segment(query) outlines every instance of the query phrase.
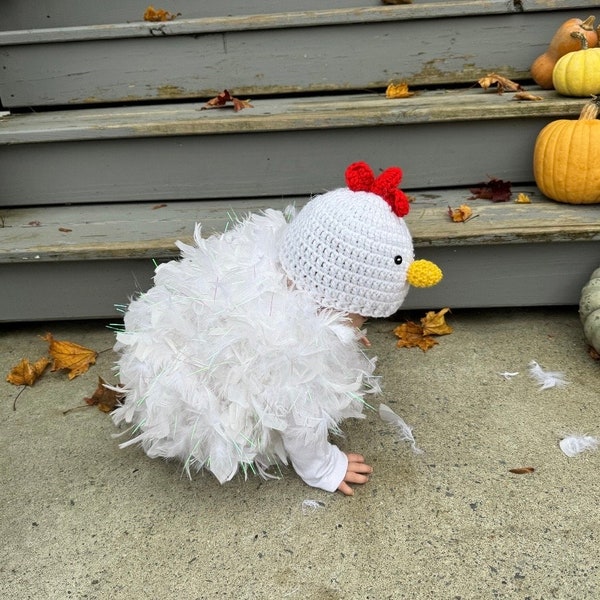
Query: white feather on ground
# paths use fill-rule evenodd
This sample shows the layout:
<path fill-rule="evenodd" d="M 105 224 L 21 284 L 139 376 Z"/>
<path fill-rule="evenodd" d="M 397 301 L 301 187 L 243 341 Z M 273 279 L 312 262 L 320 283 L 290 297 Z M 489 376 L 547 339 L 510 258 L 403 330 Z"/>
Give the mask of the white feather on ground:
<path fill-rule="evenodd" d="M 536 361 L 532 360 L 529 364 L 529 369 L 530 375 L 540 386 L 540 390 L 543 390 L 555 387 L 562 387 L 568 385 L 569 382 L 565 379 L 565 374 L 557 371 L 544 371 Z"/>
<path fill-rule="evenodd" d="M 573 457 L 586 450 L 595 450 L 599 447 L 600 442 L 597 438 L 590 436 L 572 435 L 566 437 L 559 442 L 559 447 L 567 457 Z"/>
<path fill-rule="evenodd" d="M 379 415 L 382 420 L 395 426 L 400 440 L 410 442 L 412 450 L 415 454 L 422 454 L 424 451 L 417 447 L 415 439 L 412 432 L 412 429 L 404 420 L 385 404 L 380 404 L 379 409 Z"/>

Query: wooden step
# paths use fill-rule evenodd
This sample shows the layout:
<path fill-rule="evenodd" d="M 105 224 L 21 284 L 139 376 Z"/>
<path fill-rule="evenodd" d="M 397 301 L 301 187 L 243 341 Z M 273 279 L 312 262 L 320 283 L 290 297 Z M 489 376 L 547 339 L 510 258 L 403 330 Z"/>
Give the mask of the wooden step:
<path fill-rule="evenodd" d="M 202 222 L 204 235 L 223 231 L 248 214 L 268 208 L 282 209 L 291 203 L 300 208 L 306 201 L 305 197 L 225 201 L 178 202 L 1 209 L 0 248 L 0 274 L 4 289 L 0 297 L 0 321 L 21 321 L 82 318 L 111 318 L 119 315 L 115 305 L 126 304 L 132 295 L 150 287 L 155 263 L 177 257 L 176 240 L 190 241 L 195 222 Z M 600 205 L 565 205 L 545 199 L 534 186 L 513 187 L 513 197 L 519 192 L 527 193 L 532 202 L 528 204 L 472 200 L 468 189 L 427 190 L 415 192 L 407 220 L 415 242 L 417 257 L 433 260 L 443 269 L 445 277 L 437 287 L 426 290 L 411 290 L 404 307 L 408 309 L 508 306 L 565 305 L 578 303 L 581 287 L 600 262 Z M 464 223 L 453 223 L 447 215 L 448 206 L 456 207 L 468 203 L 476 216 Z"/>
<path fill-rule="evenodd" d="M 0 99 L 4 107 L 19 107 L 208 98 L 229 87 L 241 95 L 304 93 L 384 88 L 392 80 L 407 80 L 411 86 L 435 86 L 472 82 L 493 70 L 513 79 L 530 78 L 529 68 L 536 56 L 543 52 L 557 27 L 569 16 L 586 17 L 598 7 L 594 0 L 457 0 L 392 6 L 345 7 L 322 10 L 302 10 L 302 3 L 294 13 L 282 11 L 270 14 L 234 14 L 200 18 L 179 18 L 164 23 L 132 22 L 0 32 Z M 140 18 L 137 7 L 130 19 Z M 97 3 L 96 12 L 104 6 Z"/>
<path fill-rule="evenodd" d="M 183 200 L 300 196 L 318 193 L 336 186 L 347 164 L 364 159 L 378 169 L 399 164 L 405 171 L 403 186 L 406 190 L 466 186 L 494 177 L 518 183 L 532 183 L 531 157 L 535 138 L 544 125 L 558 117 L 576 118 L 586 100 L 560 97 L 557 93 L 530 89 L 544 99 L 540 101 L 517 102 L 511 93 L 499 94 L 476 87 L 470 89 L 423 91 L 407 99 L 388 99 L 382 94 L 360 94 L 340 96 L 273 99 L 256 99 L 252 107 L 236 113 L 229 109 L 201 110 L 205 103 L 197 103 L 60 111 L 15 115 L 0 119 L 0 195 L 5 206 L 144 201 L 157 202 Z"/>

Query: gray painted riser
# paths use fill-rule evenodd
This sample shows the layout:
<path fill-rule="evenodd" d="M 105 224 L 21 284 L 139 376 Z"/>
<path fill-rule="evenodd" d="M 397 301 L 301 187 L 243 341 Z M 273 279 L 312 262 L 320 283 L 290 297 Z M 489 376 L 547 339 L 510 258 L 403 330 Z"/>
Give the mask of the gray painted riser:
<path fill-rule="evenodd" d="M 467 247 L 448 249 L 421 249 L 419 256 L 435 261 L 443 270 L 446 276 L 438 286 L 425 290 L 411 290 L 404 305 L 405 309 L 430 309 L 448 306 L 452 308 L 475 307 L 573 305 L 578 303 L 582 287 L 598 264 L 600 256 L 600 241 L 562 244 L 539 244 Z M 0 321 L 20 321 L 99 318 L 116 318 L 120 315 L 113 304 L 126 304 L 131 296 L 149 288 L 155 265 L 149 260 L 121 260 L 117 261 L 91 261 L 60 263 L 0 264 L 0 276 L 4 282 L 11 282 L 0 296 Z"/>
<path fill-rule="evenodd" d="M 205 33 L 191 29 L 185 34 L 148 35 L 140 37 L 27 44 L 12 44 L 0 33 L 0 98 L 5 107 L 79 104 L 211 97 L 226 87 L 241 95 L 383 88 L 392 80 L 408 80 L 412 86 L 473 82 L 490 71 L 500 71 L 511 78 L 527 78 L 532 60 L 543 51 L 558 25 L 565 20 L 564 12 L 543 12 L 389 21 L 357 24 L 343 24 Z"/>
<path fill-rule="evenodd" d="M 0 146 L 0 197 L 5 206 L 41 204 L 154 200 L 239 198 L 315 194 L 339 185 L 340 177 L 347 165 L 359 159 L 381 168 L 395 163 L 404 169 L 403 188 L 414 189 L 459 186 L 465 187 L 494 177 L 515 182 L 532 182 L 532 149 L 537 135 L 549 119 L 513 119 L 505 121 L 482 121 L 361 128 L 204 136 L 192 136 L 30 144 Z"/>

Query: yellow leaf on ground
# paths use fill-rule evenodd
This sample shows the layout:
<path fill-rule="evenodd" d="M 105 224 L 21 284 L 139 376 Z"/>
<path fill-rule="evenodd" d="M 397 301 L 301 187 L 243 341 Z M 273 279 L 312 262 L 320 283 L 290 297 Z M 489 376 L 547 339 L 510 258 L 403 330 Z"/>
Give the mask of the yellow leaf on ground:
<path fill-rule="evenodd" d="M 402 82 L 397 84 L 393 83 L 389 84 L 386 90 L 386 98 L 405 98 L 413 96 L 414 92 L 409 91 L 408 82 Z"/>
<path fill-rule="evenodd" d="M 421 323 L 424 335 L 445 335 L 453 332 L 453 328 L 448 325 L 445 320 L 445 315 L 451 310 L 448 308 L 442 308 L 439 312 L 431 311 L 427 312 L 425 316 L 421 319 Z"/>
<path fill-rule="evenodd" d="M 445 307 L 438 312 L 432 311 L 427 312 L 419 324 L 412 321 L 408 321 L 398 326 L 394 329 L 394 333 L 399 339 L 396 345 L 399 348 L 406 348 L 417 347 L 421 349 L 425 352 L 439 343 L 432 336 L 452 333 L 453 329 L 446 324 L 444 315 L 451 310 Z"/>
<path fill-rule="evenodd" d="M 399 348 L 406 348 L 419 347 L 425 352 L 438 343 L 430 336 L 424 336 L 423 331 L 421 326 L 411 321 L 409 321 L 400 325 L 394 329 L 394 333 L 399 339 L 396 345 Z"/>
<path fill-rule="evenodd" d="M 5 379 L 10 383 L 19 386 L 23 385 L 32 386 L 35 382 L 43 373 L 50 362 L 48 358 L 44 357 L 32 364 L 28 359 L 22 359 L 10 372 Z"/>
<path fill-rule="evenodd" d="M 49 351 L 53 361 L 52 371 L 65 369 L 69 369 L 68 378 L 71 380 L 77 376 L 87 371 L 90 365 L 95 364 L 97 354 L 95 351 L 74 343 L 67 341 L 62 341 L 54 340 L 52 334 L 48 333 L 41 338 L 49 343 Z"/>

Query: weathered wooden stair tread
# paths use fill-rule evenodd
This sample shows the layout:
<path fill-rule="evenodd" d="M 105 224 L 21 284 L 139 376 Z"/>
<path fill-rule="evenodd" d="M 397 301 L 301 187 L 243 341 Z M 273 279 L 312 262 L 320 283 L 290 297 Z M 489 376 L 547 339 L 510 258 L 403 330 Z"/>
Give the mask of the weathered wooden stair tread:
<path fill-rule="evenodd" d="M 109 102 L 146 101 L 207 97 L 231 86 L 238 93 L 251 95 L 375 89 L 395 79 L 406 79 L 412 85 L 440 85 L 472 82 L 491 70 L 501 70 L 506 77 L 528 79 L 529 67 L 565 16 L 561 11 L 592 11 L 597 3 L 587 0 L 527 0 L 516 3 L 504 0 L 467 0 L 452 2 L 417 3 L 401 6 L 378 6 L 192 19 L 179 19 L 161 24 L 140 22 L 0 32 L 0 97 L 5 107 L 96 104 Z"/>
<path fill-rule="evenodd" d="M 4 226 L 0 231 L 0 263 L 147 258 L 169 258 L 177 255 L 176 240 L 190 242 L 195 222 L 201 222 L 204 235 L 225 230 L 247 214 L 273 208 L 282 210 L 291 203 L 300 208 L 307 199 L 302 198 L 187 202 L 172 202 L 161 204 L 144 203 L 121 205 L 116 209 L 103 205 L 39 207 L 1 210 Z M 565 205 L 544 199 L 535 187 L 520 187 L 518 191 L 526 192 L 533 201 L 529 204 L 518 204 L 513 201 L 495 203 L 485 200 L 469 200 L 469 190 L 435 190 L 415 194 L 407 220 L 417 248 L 426 248 L 549 242 L 575 242 L 600 241 L 600 205 Z M 469 204 L 476 216 L 465 223 L 454 223 L 447 217 L 448 206 L 456 207 L 463 203 Z"/>
<path fill-rule="evenodd" d="M 246 14 L 242 11 L 228 15 L 204 17 L 193 17 L 188 13 L 175 19 L 162 22 L 149 22 L 134 19 L 141 14 L 132 12 L 124 22 L 69 27 L 30 29 L 5 32 L 0 38 L 0 45 L 42 43 L 62 41 L 94 40 L 175 35 L 183 35 L 316 26 L 342 24 L 360 24 L 374 22 L 405 21 L 474 15 L 489 15 L 547 11 L 551 6 L 557 8 L 557 3 L 546 0 L 528 0 L 518 7 L 512 2 L 504 0 L 459 0 L 447 2 L 439 0 L 398 6 L 366 5 L 360 6 L 311 10 L 286 10 L 282 6 L 278 12 L 258 14 Z M 597 6 L 593 0 L 560 0 L 558 8 L 589 8 Z"/>
<path fill-rule="evenodd" d="M 478 87 L 456 90 L 423 90 L 408 98 L 390 100 L 382 93 L 353 94 L 327 97 L 287 97 L 275 99 L 258 99 L 252 102 L 253 107 L 235 113 L 230 107 L 204 110 L 206 102 L 55 111 L 26 114 L 15 114 L 0 120 L 0 145 L 8 144 L 187 135 L 201 135 L 357 127 L 480 120 L 544 117 L 577 117 L 586 99 L 559 96 L 556 92 L 531 87 L 527 90 L 543 99 L 539 101 L 516 101 L 513 93 L 500 94 Z"/>

